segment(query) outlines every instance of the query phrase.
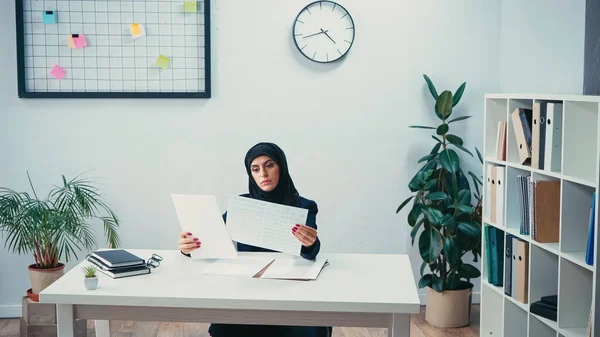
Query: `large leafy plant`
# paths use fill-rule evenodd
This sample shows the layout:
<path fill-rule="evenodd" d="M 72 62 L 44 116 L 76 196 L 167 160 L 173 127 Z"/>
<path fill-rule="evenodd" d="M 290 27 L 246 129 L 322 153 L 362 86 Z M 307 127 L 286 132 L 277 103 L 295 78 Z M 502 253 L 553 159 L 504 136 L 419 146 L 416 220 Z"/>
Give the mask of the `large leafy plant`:
<path fill-rule="evenodd" d="M 12 251 L 19 254 L 26 253 L 32 254 L 35 260 L 34 268 L 43 269 L 60 267 L 61 261 L 69 261 L 73 255 L 77 259 L 77 251 L 84 247 L 89 250 L 96 246 L 96 239 L 89 220 L 98 220 L 103 223 L 105 236 L 110 247 L 116 248 L 120 244 L 117 230 L 119 223 L 117 216 L 102 199 L 97 188 L 92 185 L 88 180 L 78 177 L 69 181 L 62 175 L 62 186 L 55 186 L 44 199 L 39 199 L 28 174 L 29 183 L 31 187 L 33 196 L 26 192 L 17 192 L 8 188 L 0 187 L 0 231 L 6 234 L 5 245 Z"/>
<path fill-rule="evenodd" d="M 481 252 L 481 207 L 482 197 L 479 187 L 483 182 L 471 171 L 467 172 L 473 183 L 474 191 L 471 190 L 470 181 L 464 173 L 457 151 L 473 156 L 460 137 L 451 132 L 451 124 L 468 119 L 472 116 L 463 116 L 450 119 L 454 108 L 459 103 L 467 83 L 462 83 L 454 94 L 447 90 L 438 95 L 436 88 L 427 75 L 423 75 L 429 90 L 435 101 L 433 111 L 441 123 L 436 127 L 415 125 L 409 127 L 430 130 L 435 133 L 431 137 L 435 143 L 430 152 L 417 161 L 423 164 L 411 180 L 408 186 L 413 195 L 404 200 L 398 208 L 396 214 L 412 200 L 412 207 L 408 215 L 408 223 L 411 228 L 411 243 L 414 247 L 415 238 L 422 228 L 418 241 L 419 253 L 423 260 L 420 270 L 419 288 L 430 286 L 437 291 L 464 289 L 472 286 L 470 280 L 480 276 L 480 271 L 474 265 L 463 262 L 464 255 L 471 252 L 473 256 L 473 262 L 477 262 Z M 475 146 L 479 160 L 483 165 L 483 160 L 479 151 Z M 427 266 L 430 273 L 424 273 Z"/>

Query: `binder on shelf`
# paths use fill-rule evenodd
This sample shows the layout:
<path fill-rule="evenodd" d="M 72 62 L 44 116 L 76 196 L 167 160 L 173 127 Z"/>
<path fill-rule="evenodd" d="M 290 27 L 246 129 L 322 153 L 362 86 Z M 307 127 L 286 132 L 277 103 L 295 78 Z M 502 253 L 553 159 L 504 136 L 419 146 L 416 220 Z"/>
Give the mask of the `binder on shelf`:
<path fill-rule="evenodd" d="M 511 297 L 516 299 L 516 290 L 517 284 L 518 266 L 517 262 L 518 256 L 518 244 L 521 240 L 515 237 L 513 237 L 511 241 L 512 241 L 512 247 L 511 254 L 512 252 L 511 271 Z"/>
<path fill-rule="evenodd" d="M 544 170 L 559 172 L 561 168 L 562 144 L 562 129 L 563 122 L 562 103 L 548 102 L 546 110 L 546 125 L 544 157 Z"/>
<path fill-rule="evenodd" d="M 527 242 L 518 239 L 517 244 L 517 258 L 516 256 L 517 270 L 516 295 L 515 299 L 520 302 L 526 304 L 528 303 L 528 289 L 529 253 L 529 249 L 528 242 Z"/>
<path fill-rule="evenodd" d="M 504 255 L 504 233 L 499 229 L 490 225 L 491 229 L 491 238 L 490 242 L 491 244 L 490 248 L 491 252 L 492 268 L 492 279 L 491 283 L 496 286 L 502 286 L 504 281 L 503 277 Z"/>
<path fill-rule="evenodd" d="M 529 188 L 531 177 L 530 175 L 518 175 L 517 178 L 519 199 L 520 211 L 520 235 L 530 235 L 530 225 L 531 221 L 530 216 L 531 211 L 530 200 L 530 195 Z"/>
<path fill-rule="evenodd" d="M 526 165 L 531 163 L 531 133 L 532 111 L 531 109 L 521 108 L 516 108 L 511 114 L 511 118 L 516 139 L 517 147 L 521 164 Z"/>
<path fill-rule="evenodd" d="M 505 193 L 505 171 L 506 171 L 504 166 L 495 166 L 496 172 L 496 204 L 495 202 L 496 210 L 496 217 L 495 222 L 499 225 L 504 225 L 504 215 Z"/>
<path fill-rule="evenodd" d="M 534 220 L 533 224 L 532 237 L 535 241 L 543 243 L 555 243 L 559 242 L 559 229 L 560 207 L 560 181 L 556 180 L 549 180 L 547 181 L 535 181 L 533 189 L 534 209 Z"/>
<path fill-rule="evenodd" d="M 547 116 L 546 108 L 547 106 L 545 102 L 535 102 L 533 107 L 532 130 L 532 142 L 531 165 L 532 168 L 543 169 L 544 167 L 545 136 L 546 130 L 546 114 Z"/>
<path fill-rule="evenodd" d="M 506 295 L 511 296 L 512 292 L 512 261 L 513 257 L 512 248 L 512 243 L 514 236 L 510 234 L 506 236 L 506 244 L 505 261 L 504 266 L 505 272 L 504 291 Z"/>
<path fill-rule="evenodd" d="M 501 161 L 505 161 L 506 159 L 506 134 L 507 122 L 505 121 L 501 121 L 503 122 L 498 122 L 497 136 L 496 143 L 496 159 L 500 160 Z"/>
<path fill-rule="evenodd" d="M 484 198 L 484 210 L 485 218 L 487 219 L 491 219 L 491 205 L 492 207 L 491 198 L 491 164 L 487 164 L 486 167 L 485 193 Z"/>
<path fill-rule="evenodd" d="M 587 243 L 586 254 L 585 260 L 587 264 L 593 266 L 594 262 L 594 240 L 595 232 L 594 228 L 595 216 L 595 206 L 596 192 L 594 192 L 592 198 L 592 203 L 590 208 L 589 227 L 589 231 Z"/>
<path fill-rule="evenodd" d="M 494 165 L 490 165 L 491 179 L 491 189 L 489 197 L 490 199 L 490 221 L 493 223 L 497 223 L 497 212 L 498 214 L 497 205 L 497 183 L 496 185 L 497 177 L 497 167 Z"/>
<path fill-rule="evenodd" d="M 485 253 L 486 257 L 487 273 L 487 279 L 488 283 L 492 284 L 493 282 L 492 261 L 492 250 L 490 249 L 491 245 L 491 229 L 494 227 L 487 225 L 489 226 L 485 226 L 485 232 L 484 230 L 485 240 Z"/>

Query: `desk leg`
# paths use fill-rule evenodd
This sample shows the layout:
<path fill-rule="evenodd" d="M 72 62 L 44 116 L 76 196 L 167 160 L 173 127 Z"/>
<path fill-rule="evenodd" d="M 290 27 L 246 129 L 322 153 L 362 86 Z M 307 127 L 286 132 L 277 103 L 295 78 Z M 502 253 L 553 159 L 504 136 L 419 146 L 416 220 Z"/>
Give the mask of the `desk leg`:
<path fill-rule="evenodd" d="M 73 311 L 73 305 L 65 304 L 57 304 L 57 337 L 74 337 L 74 331 L 75 321 Z"/>
<path fill-rule="evenodd" d="M 393 314 L 393 318 L 391 326 L 388 329 L 388 337 L 410 337 L 410 314 Z"/>
<path fill-rule="evenodd" d="M 96 337 L 111 337 L 110 325 L 110 321 L 108 320 L 95 320 L 95 329 Z"/>

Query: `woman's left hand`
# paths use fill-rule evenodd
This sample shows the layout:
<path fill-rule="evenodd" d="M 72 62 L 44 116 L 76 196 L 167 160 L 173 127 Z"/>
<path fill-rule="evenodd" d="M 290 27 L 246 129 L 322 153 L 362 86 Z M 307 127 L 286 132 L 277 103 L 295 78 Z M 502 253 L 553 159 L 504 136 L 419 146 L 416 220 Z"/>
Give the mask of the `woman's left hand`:
<path fill-rule="evenodd" d="M 301 242 L 303 246 L 309 247 L 315 243 L 317 236 L 317 230 L 305 225 L 300 224 L 296 224 L 292 229 L 293 235 Z"/>

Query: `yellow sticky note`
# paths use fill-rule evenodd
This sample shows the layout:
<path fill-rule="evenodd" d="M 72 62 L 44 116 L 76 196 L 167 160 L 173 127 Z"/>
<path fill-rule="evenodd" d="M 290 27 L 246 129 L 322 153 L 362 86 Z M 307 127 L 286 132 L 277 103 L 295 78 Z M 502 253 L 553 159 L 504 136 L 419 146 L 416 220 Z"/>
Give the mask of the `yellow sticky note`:
<path fill-rule="evenodd" d="M 185 1 L 184 4 L 184 12 L 197 12 L 197 1 Z"/>
<path fill-rule="evenodd" d="M 131 27 L 131 31 L 133 36 L 136 36 L 141 34 L 141 29 L 139 25 L 137 24 L 132 24 Z"/>
<path fill-rule="evenodd" d="M 161 68 L 165 70 L 168 66 L 170 62 L 170 59 L 167 57 L 163 55 L 159 55 L 159 56 L 156 61 L 156 65 Z"/>
<path fill-rule="evenodd" d="M 75 48 L 75 42 L 73 41 L 73 37 L 72 35 L 68 35 L 68 47 L 71 48 Z"/>

